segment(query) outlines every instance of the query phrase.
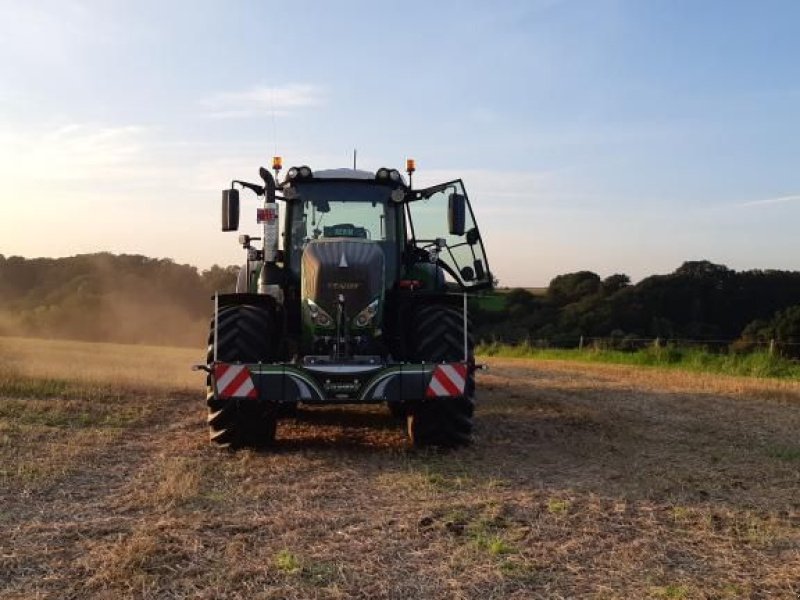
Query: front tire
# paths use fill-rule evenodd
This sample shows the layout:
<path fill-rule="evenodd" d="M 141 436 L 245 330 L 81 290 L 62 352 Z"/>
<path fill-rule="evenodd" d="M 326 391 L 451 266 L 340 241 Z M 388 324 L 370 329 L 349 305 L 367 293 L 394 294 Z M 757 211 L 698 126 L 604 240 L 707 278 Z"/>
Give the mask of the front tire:
<path fill-rule="evenodd" d="M 239 305 L 220 308 L 217 317 L 217 361 L 231 363 L 239 362 L 246 363 L 269 362 L 277 359 L 280 346 L 280 330 L 278 326 L 277 312 L 274 306 Z M 274 442 L 278 416 L 276 407 L 262 403 L 257 400 L 220 398 L 212 387 L 210 375 L 207 381 L 207 420 L 210 440 L 221 447 L 236 448 L 247 446 L 268 446 Z M 214 361 L 214 322 L 212 318 L 208 341 L 207 364 L 212 365 Z"/>
<path fill-rule="evenodd" d="M 463 397 L 461 398 L 444 398 L 418 403 L 409 413 L 407 419 L 407 433 L 414 446 L 421 447 L 433 446 L 447 448 L 463 446 L 470 444 L 473 427 L 472 416 L 474 409 L 474 403 L 471 398 Z"/>
<path fill-rule="evenodd" d="M 472 370 L 468 369 L 464 396 L 455 398 L 419 399 L 409 404 L 407 419 L 407 432 L 412 443 L 418 447 L 432 446 L 445 447 L 463 446 L 470 443 L 473 429 L 474 399 L 474 377 Z M 464 332 L 463 315 L 452 307 L 434 305 L 420 308 L 417 312 L 411 338 L 415 360 L 427 362 L 456 362 L 464 360 Z M 470 366 L 474 363 L 473 349 L 474 344 L 470 335 L 467 340 L 467 361 Z"/>

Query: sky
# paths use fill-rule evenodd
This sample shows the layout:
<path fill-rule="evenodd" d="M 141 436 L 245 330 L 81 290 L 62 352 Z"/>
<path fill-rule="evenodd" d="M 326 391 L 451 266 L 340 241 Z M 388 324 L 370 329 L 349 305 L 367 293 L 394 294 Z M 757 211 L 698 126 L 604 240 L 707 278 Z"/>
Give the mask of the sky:
<path fill-rule="evenodd" d="M 531 0 L 516 2 L 296 2 L 0 0 L 0 254 L 33 257 L 107 251 L 165 257 L 202 267 L 244 262 L 235 234 L 219 232 L 220 192 L 233 178 L 257 181 L 258 168 L 280 153 L 285 165 L 306 164 L 318 169 L 350 166 L 357 147 L 359 168 L 402 167 L 407 156 L 417 159 L 416 185 L 463 178 L 486 245 L 490 267 L 502 286 L 544 286 L 555 275 L 580 270 L 628 274 L 633 280 L 675 270 L 683 261 L 707 259 L 737 269 L 770 268 L 800 270 L 800 96 L 800 3 L 793 0 L 763 2 L 664 0 Z M 254 199 L 243 201 L 243 232 L 256 232 Z"/>

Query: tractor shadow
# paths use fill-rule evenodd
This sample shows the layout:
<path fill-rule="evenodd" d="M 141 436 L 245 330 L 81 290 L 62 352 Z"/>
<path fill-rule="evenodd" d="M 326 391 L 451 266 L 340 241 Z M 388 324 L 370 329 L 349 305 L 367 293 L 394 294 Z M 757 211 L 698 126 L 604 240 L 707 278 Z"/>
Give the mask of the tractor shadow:
<path fill-rule="evenodd" d="M 549 490 L 573 490 L 601 496 L 691 505 L 713 503 L 746 510 L 800 508 L 791 480 L 798 450 L 796 433 L 800 420 L 792 405 L 756 401 L 728 394 L 663 390 L 566 388 L 556 381 L 528 381 L 496 387 L 485 386 L 476 412 L 474 444 L 469 447 L 447 454 L 418 455 L 413 460 L 428 471 L 452 480 L 470 478 L 476 487 L 497 486 L 520 491 Z"/>
<path fill-rule="evenodd" d="M 377 406 L 366 409 L 354 409 L 350 407 L 306 407 L 300 408 L 294 418 L 295 423 L 307 425 L 334 426 L 345 428 L 368 428 L 381 430 L 396 429 L 400 421 L 393 418 L 384 406 Z"/>
<path fill-rule="evenodd" d="M 700 391 L 640 389 L 636 386 L 618 387 L 596 379 L 584 381 L 581 374 L 570 373 L 564 381 L 548 377 L 486 381 L 480 386 L 473 445 L 457 449 L 413 449 L 406 435 L 404 421 L 393 418 L 385 406 L 334 406 L 302 408 L 297 417 L 280 421 L 276 445 L 266 452 L 291 455 L 313 452 L 315 457 L 335 470 L 343 458 L 362 478 L 416 472 L 439 481 L 468 481 L 471 489 L 500 488 L 519 491 L 564 490 L 639 500 L 693 504 L 712 502 L 738 508 L 769 507 L 780 509 L 799 505 L 790 484 L 798 450 L 796 434 L 800 419 L 789 404 Z"/>
<path fill-rule="evenodd" d="M 405 422 L 392 417 L 385 406 L 367 406 L 363 407 L 343 406 L 301 407 L 294 416 L 280 421 L 275 445 L 271 452 L 293 452 L 305 450 L 320 449 L 343 451 L 357 455 L 394 454 L 408 446 L 405 434 Z"/>

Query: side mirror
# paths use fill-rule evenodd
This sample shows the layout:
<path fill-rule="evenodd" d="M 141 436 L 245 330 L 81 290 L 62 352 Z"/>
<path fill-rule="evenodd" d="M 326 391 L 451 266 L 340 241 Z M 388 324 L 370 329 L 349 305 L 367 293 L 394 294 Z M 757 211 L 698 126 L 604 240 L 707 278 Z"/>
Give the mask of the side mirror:
<path fill-rule="evenodd" d="M 230 189 L 222 191 L 222 232 L 234 231 L 238 230 L 240 209 L 239 200 L 239 191 L 235 189 Z"/>
<path fill-rule="evenodd" d="M 463 237 L 465 231 L 466 211 L 466 196 L 459 194 L 453 193 L 449 195 L 448 208 L 448 218 L 449 234 Z"/>

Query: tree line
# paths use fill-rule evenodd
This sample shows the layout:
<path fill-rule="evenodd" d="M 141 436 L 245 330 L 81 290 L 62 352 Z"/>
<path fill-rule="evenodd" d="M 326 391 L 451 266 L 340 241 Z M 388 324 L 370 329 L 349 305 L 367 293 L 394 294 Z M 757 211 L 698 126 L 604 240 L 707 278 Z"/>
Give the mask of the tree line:
<path fill-rule="evenodd" d="M 732 341 L 734 348 L 745 349 L 772 340 L 785 344 L 800 344 L 800 271 L 752 270 L 738 272 L 722 265 L 703 260 L 686 262 L 670 274 L 649 276 L 633 286 L 628 275 L 615 274 L 603 279 L 589 270 L 556 276 L 543 296 L 536 296 L 523 289 L 514 289 L 505 294 L 505 309 L 501 311 L 484 310 L 478 302 L 473 311 L 478 338 L 518 343 L 524 337 L 531 340 L 545 339 L 557 346 L 576 346 L 582 336 L 609 338 L 623 345 L 626 339 L 659 338 L 666 341 L 683 339 L 713 342 Z"/>
<path fill-rule="evenodd" d="M 543 296 L 531 294 L 522 288 L 500 293 L 502 310 L 490 309 L 478 299 L 471 310 L 477 339 L 513 342 L 544 339 L 556 346 L 576 346 L 582 336 L 614 339 L 624 346 L 625 340 L 645 338 L 735 341 L 735 348 L 748 348 L 771 340 L 800 347 L 800 272 L 771 270 L 736 271 L 708 261 L 686 262 L 671 274 L 650 276 L 634 285 L 626 274 L 614 274 L 604 279 L 589 270 L 555 276 Z M 98 253 L 62 258 L 29 258 L 0 256 L 0 335 L 55 337 L 95 341 L 186 345 L 195 347 L 204 344 L 215 291 L 233 291 L 238 266 L 215 266 L 202 271 L 193 266 L 144 256 Z"/>

